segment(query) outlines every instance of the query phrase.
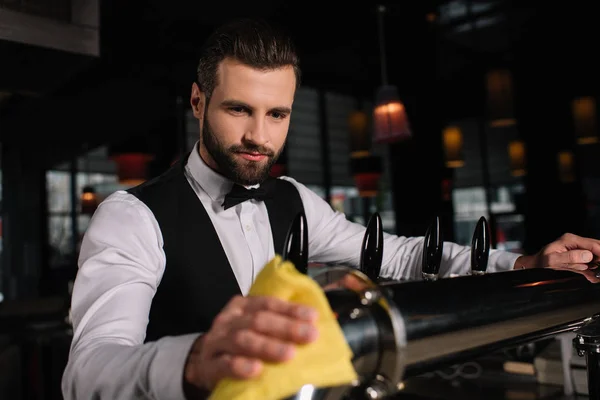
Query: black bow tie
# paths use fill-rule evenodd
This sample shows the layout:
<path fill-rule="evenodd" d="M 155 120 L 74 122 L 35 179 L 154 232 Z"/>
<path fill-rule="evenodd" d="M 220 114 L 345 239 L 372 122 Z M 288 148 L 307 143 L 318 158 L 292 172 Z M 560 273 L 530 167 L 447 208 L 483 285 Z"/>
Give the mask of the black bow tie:
<path fill-rule="evenodd" d="M 234 185 L 229 193 L 225 196 L 224 201 L 222 205 L 225 210 L 243 202 L 247 200 L 254 199 L 261 201 L 271 197 L 272 184 L 268 180 L 258 188 L 247 189 L 241 185 L 235 184 Z"/>

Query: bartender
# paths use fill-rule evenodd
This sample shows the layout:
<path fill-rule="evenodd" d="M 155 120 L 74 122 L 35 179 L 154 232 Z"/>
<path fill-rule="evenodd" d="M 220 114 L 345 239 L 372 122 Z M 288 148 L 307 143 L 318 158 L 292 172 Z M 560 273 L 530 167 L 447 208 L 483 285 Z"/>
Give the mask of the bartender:
<path fill-rule="evenodd" d="M 74 334 L 62 385 L 64 399 L 187 399 L 204 397 L 222 377 L 249 378 L 259 375 L 264 361 L 281 362 L 294 357 L 295 345 L 313 341 L 320 334 L 315 328 L 316 311 L 273 298 L 245 296 L 262 267 L 282 249 L 288 225 L 299 211 L 305 212 L 308 227 L 310 261 L 358 266 L 365 227 L 351 222 L 303 184 L 289 177 L 269 178 L 269 170 L 280 154 L 286 141 L 295 94 L 301 79 L 298 57 L 290 38 L 259 21 L 239 20 L 217 29 L 207 40 L 201 52 L 196 81 L 191 86 L 190 105 L 199 127 L 199 139 L 192 151 L 157 178 L 133 188 L 115 192 L 99 205 L 83 238 L 71 305 Z M 493 250 L 489 253 L 489 273 L 514 269 L 543 267 L 576 271 L 596 283 L 594 272 L 587 267 L 594 257 L 600 257 L 600 241 L 567 234 L 532 256 Z M 394 279 L 420 279 L 420 264 L 424 237 L 404 237 L 385 234 L 382 275 Z M 469 273 L 470 247 L 445 242 L 440 276 Z"/>

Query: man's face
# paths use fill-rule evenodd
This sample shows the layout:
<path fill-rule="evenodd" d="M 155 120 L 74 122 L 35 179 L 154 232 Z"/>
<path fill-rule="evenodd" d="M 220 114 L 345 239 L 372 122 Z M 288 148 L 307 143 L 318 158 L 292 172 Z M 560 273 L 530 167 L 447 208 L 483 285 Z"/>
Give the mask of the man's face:
<path fill-rule="evenodd" d="M 264 181 L 268 176 L 271 167 L 280 155 L 286 140 L 296 85 L 296 79 L 292 66 L 274 70 L 260 71 L 226 58 L 220 65 L 218 71 L 218 82 L 205 110 L 202 126 L 200 145 L 200 153 L 207 164 L 234 182 L 244 185 L 253 185 Z"/>

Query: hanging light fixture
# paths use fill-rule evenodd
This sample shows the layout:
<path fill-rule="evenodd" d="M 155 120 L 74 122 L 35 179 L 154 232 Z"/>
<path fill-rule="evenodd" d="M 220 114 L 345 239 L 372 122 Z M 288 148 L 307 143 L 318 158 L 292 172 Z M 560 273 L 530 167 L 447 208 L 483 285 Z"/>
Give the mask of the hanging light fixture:
<path fill-rule="evenodd" d="M 596 114 L 597 108 L 595 99 L 590 96 L 575 98 L 572 103 L 573 120 L 574 120 L 577 143 L 583 145 L 597 143 L 599 139 L 597 128 Z"/>
<path fill-rule="evenodd" d="M 522 140 L 514 140 L 509 142 L 508 148 L 510 163 L 510 167 L 511 175 L 516 177 L 520 177 L 526 175 L 526 156 L 525 145 Z"/>
<path fill-rule="evenodd" d="M 488 116 L 491 127 L 503 127 L 515 125 L 516 121 L 514 114 L 513 95 L 513 86 L 512 75 L 510 71 L 506 69 L 497 69 L 488 72 L 486 78 L 487 95 L 488 105 Z"/>
<path fill-rule="evenodd" d="M 571 183 L 575 181 L 574 160 L 574 154 L 570 151 L 563 151 L 558 153 L 558 164 L 559 180 L 563 183 Z"/>
<path fill-rule="evenodd" d="M 412 134 L 405 108 L 399 97 L 397 88 L 395 86 L 388 84 L 386 59 L 385 54 L 384 21 L 385 6 L 379 4 L 378 9 L 378 18 L 380 57 L 382 84 L 378 90 L 376 97 L 375 106 L 373 114 L 374 118 L 374 141 L 378 143 L 388 143 L 408 139 Z"/>
<path fill-rule="evenodd" d="M 445 155 L 446 165 L 449 168 L 458 168 L 464 166 L 463 147 L 463 138 L 461 129 L 457 126 L 448 126 L 443 131 L 443 139 Z"/>

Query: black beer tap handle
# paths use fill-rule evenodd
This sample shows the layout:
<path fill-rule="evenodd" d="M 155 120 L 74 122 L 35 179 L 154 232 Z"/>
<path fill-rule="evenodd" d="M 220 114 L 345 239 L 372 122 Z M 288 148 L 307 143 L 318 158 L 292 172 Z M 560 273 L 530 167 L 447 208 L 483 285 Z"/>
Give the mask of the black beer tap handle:
<path fill-rule="evenodd" d="M 365 231 L 362 244 L 360 260 L 360 271 L 367 275 L 372 281 L 377 282 L 380 274 L 383 255 L 383 230 L 381 216 L 376 211 L 370 218 Z"/>
<path fill-rule="evenodd" d="M 425 280 L 437 280 L 438 278 L 440 268 L 444 242 L 443 233 L 441 229 L 441 224 L 439 216 L 436 216 L 430 224 L 426 232 L 424 239 L 422 262 L 422 278 Z"/>
<path fill-rule="evenodd" d="M 474 275 L 481 275 L 486 273 L 488 263 L 491 241 L 488 222 L 483 215 L 479 220 L 473 233 L 471 252 L 471 273 Z"/>
<path fill-rule="evenodd" d="M 287 234 L 282 254 L 282 258 L 293 263 L 297 270 L 305 274 L 308 272 L 308 231 L 306 217 L 304 212 L 299 212 L 290 225 Z"/>

